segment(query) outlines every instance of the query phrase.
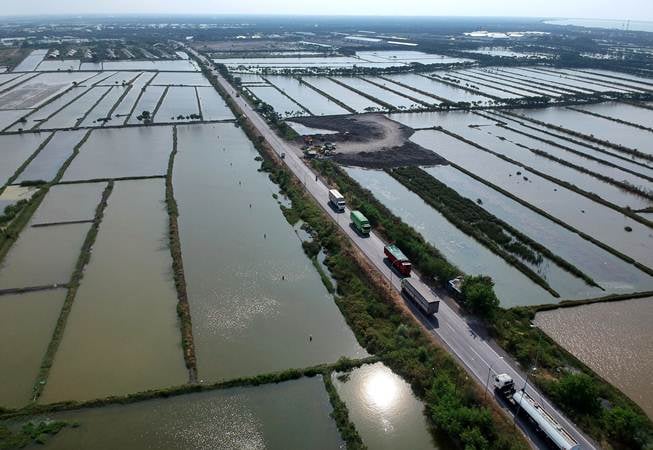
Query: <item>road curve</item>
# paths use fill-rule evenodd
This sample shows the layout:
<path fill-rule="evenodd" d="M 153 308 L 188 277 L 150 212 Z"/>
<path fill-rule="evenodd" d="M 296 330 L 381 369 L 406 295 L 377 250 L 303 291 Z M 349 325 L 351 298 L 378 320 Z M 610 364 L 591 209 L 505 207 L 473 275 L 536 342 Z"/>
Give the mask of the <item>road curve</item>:
<path fill-rule="evenodd" d="M 491 346 L 489 342 L 476 334 L 465 319 L 446 303 L 442 300 L 437 315 L 427 317 L 415 308 L 411 309 L 416 318 L 442 342 L 445 346 L 463 365 L 479 384 L 485 388 L 490 380 L 489 395 L 494 396 L 491 385 L 491 375 L 505 372 L 513 378 L 518 389 L 524 387 L 527 393 L 537 400 L 558 423 L 577 440 L 583 449 L 598 449 L 597 445 L 580 431 L 577 426 L 556 408 L 536 389 L 526 382 L 526 375 Z M 274 132 L 267 123 L 233 87 L 219 73 L 211 61 L 188 46 L 182 45 L 212 71 L 220 84 L 278 155 L 285 154 L 284 162 L 327 213 L 368 259 L 398 291 L 401 291 L 400 279 L 385 262 L 384 248 L 385 242 L 373 231 L 369 237 L 361 237 L 350 225 L 348 208 L 342 213 L 338 213 L 328 206 L 328 188 L 305 163 L 292 146 L 287 143 Z M 535 448 L 548 448 L 534 433 L 526 421 L 520 418 L 516 420 Z M 500 406 L 513 415 L 500 400 L 495 397 Z M 414 281 L 423 284 L 419 279 L 413 276 Z"/>

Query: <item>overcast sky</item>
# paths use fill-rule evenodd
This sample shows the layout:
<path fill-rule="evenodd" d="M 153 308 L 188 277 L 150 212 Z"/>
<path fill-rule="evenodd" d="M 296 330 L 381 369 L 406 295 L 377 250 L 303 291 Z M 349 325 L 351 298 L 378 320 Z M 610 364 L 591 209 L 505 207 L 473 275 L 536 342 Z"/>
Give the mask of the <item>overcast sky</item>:
<path fill-rule="evenodd" d="M 444 16 L 511 16 L 556 17 L 653 20 L 653 0 L 647 0 L 375 0 L 247 0 L 231 1 L 221 0 L 3 0 L 1 15 L 68 14 L 135 14 L 139 13 L 158 14 L 218 14 L 222 13 L 237 14 L 334 14 L 357 15 L 421 15 Z"/>

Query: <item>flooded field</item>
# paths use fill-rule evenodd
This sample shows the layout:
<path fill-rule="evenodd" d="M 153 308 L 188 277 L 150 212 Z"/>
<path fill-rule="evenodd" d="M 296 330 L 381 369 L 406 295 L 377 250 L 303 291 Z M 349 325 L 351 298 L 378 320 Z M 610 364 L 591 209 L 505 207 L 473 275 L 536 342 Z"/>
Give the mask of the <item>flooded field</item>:
<path fill-rule="evenodd" d="M 36 224 L 48 224 L 64 222 L 83 221 L 88 221 L 93 220 L 96 210 L 101 198 L 102 192 L 106 187 L 106 183 L 84 183 L 82 184 L 60 185 L 52 186 L 41 204 L 32 218 L 31 223 Z"/>
<path fill-rule="evenodd" d="M 359 367 L 348 374 L 333 373 L 332 379 L 339 395 L 348 407 L 350 418 L 355 425 L 365 445 L 371 449 L 386 449 L 409 448 L 413 450 L 438 448 L 429 434 L 427 420 L 423 413 L 425 407 L 414 395 L 409 384 L 381 363 Z"/>
<path fill-rule="evenodd" d="M 39 64 L 43 61 L 48 52 L 48 49 L 38 49 L 33 51 L 19 63 L 14 70 L 14 72 L 34 71 Z"/>
<path fill-rule="evenodd" d="M 533 282 L 515 268 L 458 229 L 439 213 L 385 172 L 355 168 L 346 168 L 347 173 L 362 186 L 372 192 L 375 197 L 406 223 L 422 234 L 425 239 L 433 245 L 452 263 L 466 273 L 475 275 L 482 274 L 491 276 L 495 282 L 496 293 L 504 307 L 550 303 L 557 301 L 551 294 Z"/>
<path fill-rule="evenodd" d="M 326 78 L 318 77 L 304 77 L 303 82 L 315 87 L 321 91 L 343 103 L 358 112 L 364 112 L 366 108 L 382 109 L 382 106 L 336 83 Z"/>
<path fill-rule="evenodd" d="M 158 122 L 173 122 L 179 120 L 187 120 L 188 116 L 193 115 L 199 115 L 199 109 L 197 96 L 194 87 L 182 87 L 174 86 L 169 88 L 163 101 L 157 113 L 155 120 Z"/>
<path fill-rule="evenodd" d="M 199 377 L 204 380 L 225 379 L 280 370 L 290 367 L 303 367 L 327 361 L 335 361 L 341 356 L 360 357 L 365 355 L 302 249 L 300 239 L 286 221 L 272 195 L 278 192 L 266 175 L 257 171 L 261 163 L 254 160 L 258 153 L 240 129 L 231 124 L 178 126 L 178 154 L 175 161 L 173 182 L 179 210 L 180 234 L 198 364 Z"/>
<path fill-rule="evenodd" d="M 15 408 L 25 406 L 32 398 L 32 389 L 36 381 L 42 359 L 50 342 L 58 317 L 66 295 L 66 290 L 59 289 L 31 293 L 0 296 L 0 357 L 2 361 L 2 370 L 0 370 L 0 407 Z"/>
<path fill-rule="evenodd" d="M 88 112 L 84 120 L 78 125 L 84 127 L 96 127 L 103 126 L 105 123 L 111 125 L 119 125 L 118 121 L 112 121 L 110 114 L 116 105 L 129 89 L 129 85 L 125 86 L 113 86 L 107 94 Z M 108 119 L 106 121 L 101 119 Z"/>
<path fill-rule="evenodd" d="M 49 133 L 31 133 L 22 135 L 10 135 L 0 136 L 0 148 L 3 150 L 0 153 L 0 186 L 4 185 L 23 163 L 36 151 L 39 146 L 49 135 Z"/>
<path fill-rule="evenodd" d="M 70 128 L 75 126 L 82 121 L 91 108 L 105 96 L 111 88 L 106 86 L 101 87 L 94 87 L 90 89 L 83 95 L 61 110 L 45 122 L 40 124 L 39 127 L 45 129 L 51 129 Z"/>
<path fill-rule="evenodd" d="M 148 60 L 123 60 L 119 61 L 105 61 L 98 63 L 82 63 L 79 70 L 102 70 L 131 71 L 135 70 L 148 71 L 178 71 L 195 72 L 199 70 L 195 62 L 191 60 L 158 60 L 154 61 Z"/>
<path fill-rule="evenodd" d="M 627 293 L 653 289 L 653 278 L 617 257 L 563 227 L 452 167 L 448 165 L 431 167 L 424 169 L 432 176 L 455 190 L 461 195 L 476 202 L 480 199 L 482 208 L 501 219 L 577 267 L 593 279 L 607 291 L 602 292 L 583 283 L 565 284 L 554 277 L 557 267 L 551 265 L 542 267 L 538 273 L 551 282 L 554 287 L 559 290 L 563 298 L 570 297 L 576 298 L 602 296 L 606 293 Z"/>
<path fill-rule="evenodd" d="M 25 121 L 16 124 L 9 128 L 9 131 L 15 131 L 35 129 L 36 128 L 75 101 L 83 96 L 93 88 L 85 87 L 74 87 L 67 90 L 50 102 L 40 108 L 33 110 L 32 114 L 28 115 Z"/>
<path fill-rule="evenodd" d="M 411 98 L 428 105 L 437 105 L 442 102 L 433 97 L 426 95 L 411 89 L 405 87 L 387 80 L 382 77 L 363 77 L 364 80 L 367 80 L 378 85 L 384 86 L 386 89 L 394 91 L 404 95 L 405 96 Z"/>
<path fill-rule="evenodd" d="M 577 357 L 600 375 L 619 388 L 642 407 L 649 416 L 653 416 L 653 379 L 650 375 L 653 370 L 653 347 L 651 343 L 650 325 L 653 321 L 653 297 L 640 299 L 587 305 L 541 312 L 536 315 L 534 323 L 572 354 Z"/>
<path fill-rule="evenodd" d="M 610 142 L 615 143 L 653 155 L 653 150 L 650 146 L 651 139 L 653 138 L 653 132 L 626 125 L 609 120 L 581 113 L 565 108 L 547 108 L 535 110 L 517 110 L 515 113 L 544 122 L 558 126 L 588 135 L 592 135 L 599 139 Z"/>
<path fill-rule="evenodd" d="M 172 149 L 172 128 L 167 126 L 158 126 L 154 127 L 142 127 L 123 129 L 102 129 L 94 130 L 64 174 L 63 181 L 88 180 L 125 177 L 165 175 L 169 156 Z"/>
<path fill-rule="evenodd" d="M 199 98 L 201 111 L 203 120 L 222 120 L 235 119 L 231 111 L 223 100 L 213 87 L 197 87 L 197 94 Z"/>
<path fill-rule="evenodd" d="M 85 271 L 43 394 L 40 401 L 44 403 L 67 400 L 82 400 L 114 395 L 122 395 L 148 389 L 181 384 L 187 381 L 181 348 L 179 327 L 176 312 L 177 296 L 172 279 L 170 254 L 167 248 L 167 216 L 163 202 L 165 189 L 163 180 L 116 181 L 95 243 L 91 260 Z"/>
<path fill-rule="evenodd" d="M 114 116 L 120 119 L 116 122 L 121 125 L 127 121 L 131 112 L 134 108 L 143 88 L 156 74 L 154 73 L 144 73 L 134 80 L 129 91 L 114 111 Z M 139 111 L 135 114 L 138 115 Z"/>
<path fill-rule="evenodd" d="M 357 77 L 338 77 L 337 80 L 357 90 L 373 97 L 374 98 L 398 108 L 413 109 L 417 109 L 425 106 L 408 98 L 394 93 L 383 88 L 377 86 Z"/>
<path fill-rule="evenodd" d="M 64 430 L 48 442 L 48 449 L 91 448 L 99 450 L 156 448 L 175 449 L 276 449 L 280 450 L 293 448 L 328 449 L 344 448 L 334 421 L 330 416 L 331 406 L 321 379 L 317 377 L 277 384 L 246 388 L 240 388 L 187 395 L 126 405 L 83 410 L 52 415 L 54 419 L 80 422 L 79 428 Z"/>
<path fill-rule="evenodd" d="M 453 82 L 457 85 L 481 94 L 500 99 L 510 99 L 535 96 L 533 93 L 514 88 L 510 89 L 490 82 L 477 80 L 472 78 L 465 77 L 459 72 L 435 72 L 429 75 L 438 80 Z"/>
<path fill-rule="evenodd" d="M 290 117 L 308 114 L 300 105 L 283 94 L 272 86 L 258 87 L 250 87 L 252 86 L 246 88 L 257 98 L 273 107 L 277 113 L 284 117 Z"/>
<path fill-rule="evenodd" d="M 31 227 L 24 230 L 0 264 L 0 290 L 4 289 L 21 288 L 58 284 L 59 285 L 68 283 L 74 270 L 83 243 L 91 224 L 67 224 L 63 225 L 44 227 Z"/>
<path fill-rule="evenodd" d="M 646 127 L 653 128 L 653 111 L 630 104 L 619 102 L 606 102 L 597 104 L 576 107 L 576 108 L 614 118 Z"/>
<path fill-rule="evenodd" d="M 647 266 L 653 267 L 653 235 L 648 227 L 598 203 L 516 166 L 440 132 L 434 131 L 418 131 L 410 139 L 426 148 L 431 149 L 445 158 L 537 207 Z M 624 227 L 628 227 L 633 231 L 629 232 Z"/>
<path fill-rule="evenodd" d="M 151 84 L 153 85 L 174 86 L 211 86 L 210 82 L 206 79 L 202 73 L 196 72 L 161 72 L 156 75 Z"/>
<path fill-rule="evenodd" d="M 13 110 L 0 110 L 0 131 L 2 131 L 6 128 L 13 124 L 32 110 L 26 109 L 15 109 Z"/>
<path fill-rule="evenodd" d="M 279 76 L 266 76 L 266 80 L 284 92 L 309 111 L 312 115 L 334 115 L 349 114 L 349 112 L 331 100 L 302 83 L 295 78 Z"/>
<path fill-rule="evenodd" d="M 398 74 L 394 75 L 386 75 L 384 78 L 436 96 L 450 102 L 476 102 L 487 103 L 491 98 L 469 92 L 463 89 L 457 88 L 437 81 L 428 77 L 416 74 Z"/>
<path fill-rule="evenodd" d="M 157 106 L 159 103 L 166 90 L 166 87 L 160 86 L 147 86 L 143 92 L 126 124 L 139 124 L 143 123 L 143 120 L 138 120 L 138 117 L 147 111 L 152 119 L 155 115 Z"/>
<path fill-rule="evenodd" d="M 79 70 L 81 62 L 80 60 L 44 60 L 37 66 L 35 70 L 40 71 L 74 71 Z"/>
<path fill-rule="evenodd" d="M 51 181 L 57 174 L 64 162 L 72 155 L 74 148 L 81 140 L 86 132 L 83 129 L 74 131 L 57 131 L 54 136 L 20 174 L 15 182 L 43 180 L 44 181 Z"/>
<path fill-rule="evenodd" d="M 69 73 L 46 73 L 35 76 L 0 95 L 0 109 L 23 109 L 36 108 L 72 87 L 76 82 L 79 86 L 85 80 L 97 75 L 97 73 Z"/>

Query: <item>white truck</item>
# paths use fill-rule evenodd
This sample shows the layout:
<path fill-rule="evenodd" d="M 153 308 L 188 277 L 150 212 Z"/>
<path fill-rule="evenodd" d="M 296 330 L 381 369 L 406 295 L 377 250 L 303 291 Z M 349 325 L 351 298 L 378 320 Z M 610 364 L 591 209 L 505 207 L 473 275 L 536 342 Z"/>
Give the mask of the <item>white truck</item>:
<path fill-rule="evenodd" d="M 438 296 L 433 293 L 424 285 L 415 281 L 413 278 L 403 278 L 401 282 L 402 292 L 405 295 L 413 302 L 428 316 L 438 313 L 440 300 Z"/>
<path fill-rule="evenodd" d="M 329 192 L 329 201 L 335 210 L 339 212 L 344 212 L 346 205 L 344 196 L 342 196 L 338 190 L 332 189 Z"/>
<path fill-rule="evenodd" d="M 562 450 L 581 450 L 582 448 L 568 432 L 548 413 L 543 408 L 539 403 L 523 390 L 516 391 L 514 381 L 509 375 L 505 374 L 497 374 L 494 379 L 494 388 L 496 393 L 507 401 L 516 414 L 525 414 L 538 432 L 539 432 L 556 448 Z"/>

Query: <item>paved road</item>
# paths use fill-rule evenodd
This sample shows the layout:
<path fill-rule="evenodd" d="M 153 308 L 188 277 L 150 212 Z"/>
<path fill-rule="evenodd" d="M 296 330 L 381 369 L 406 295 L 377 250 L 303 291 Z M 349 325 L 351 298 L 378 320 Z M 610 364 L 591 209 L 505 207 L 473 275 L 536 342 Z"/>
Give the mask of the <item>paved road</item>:
<path fill-rule="evenodd" d="M 458 359 L 472 376 L 484 387 L 490 381 L 489 395 L 493 395 L 491 375 L 507 372 L 515 381 L 515 387 L 520 388 L 526 386 L 526 392 L 541 403 L 551 416 L 569 432 L 584 449 L 599 448 L 533 387 L 526 384 L 526 375 L 514 367 L 491 346 L 489 342 L 477 335 L 463 317 L 445 302 L 440 302 L 439 312 L 431 317 L 427 317 L 415 308 L 410 308 L 417 317 Z M 278 136 L 263 119 L 214 68 L 212 63 L 203 56 L 188 48 L 187 49 L 211 68 L 222 86 L 229 94 L 260 133 L 279 155 L 285 154 L 284 161 L 311 194 L 372 263 L 392 284 L 397 290 L 401 291 L 400 278 L 384 261 L 384 243 L 378 235 L 372 233 L 366 238 L 360 236 L 350 225 L 348 207 L 344 213 L 338 213 L 328 206 L 328 188 L 311 170 L 298 155 L 293 147 Z M 517 422 L 526 433 L 535 447 L 545 446 L 532 432 L 530 427 L 518 418 Z M 418 279 L 412 278 L 418 283 L 423 283 Z"/>

